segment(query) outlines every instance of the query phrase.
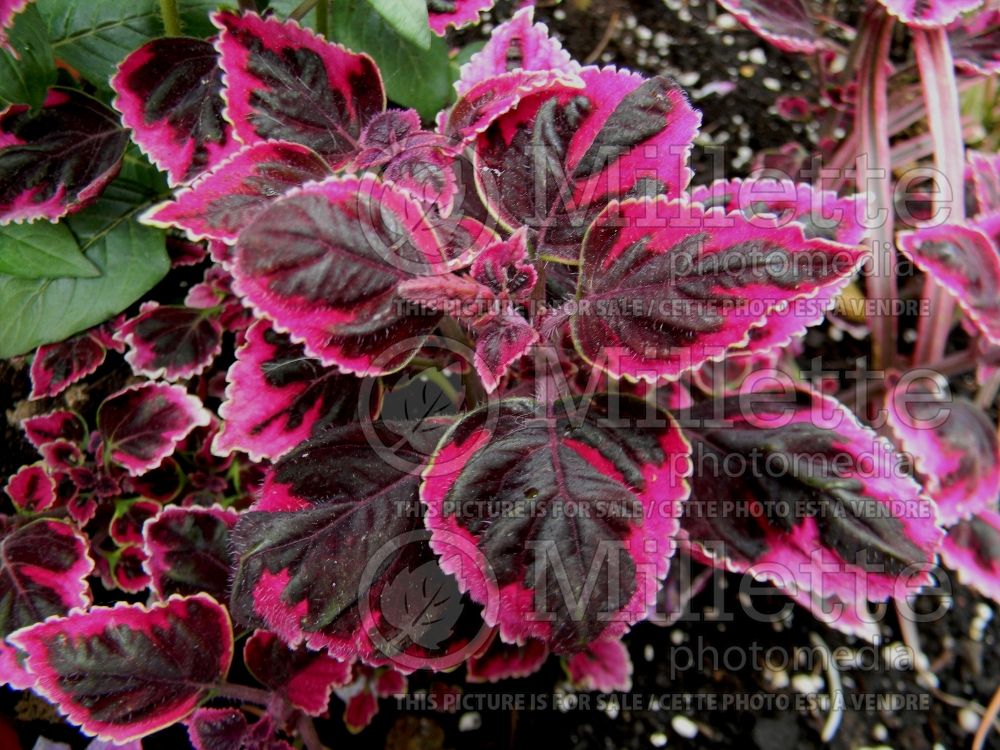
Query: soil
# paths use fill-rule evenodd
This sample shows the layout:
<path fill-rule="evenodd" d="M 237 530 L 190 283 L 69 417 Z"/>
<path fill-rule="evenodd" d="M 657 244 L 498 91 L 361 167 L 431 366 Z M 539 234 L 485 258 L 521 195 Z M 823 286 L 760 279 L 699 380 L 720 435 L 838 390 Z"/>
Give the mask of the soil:
<path fill-rule="evenodd" d="M 632 691 L 600 709 L 490 710 L 445 713 L 409 710 L 385 699 L 372 725 L 356 738 L 340 722 L 341 702 L 333 698 L 330 718 L 316 721 L 326 746 L 422 750 L 473 747 L 485 750 L 542 746 L 572 749 L 677 747 L 686 748 L 756 747 L 760 749 L 902 747 L 912 750 L 968 747 L 979 720 L 968 704 L 987 705 L 1000 677 L 1000 625 L 995 606 L 955 582 L 943 616 L 918 626 L 921 648 L 939 685 L 931 690 L 912 665 L 886 666 L 884 657 L 897 652 L 902 638 L 893 611 L 884 617 L 882 646 L 866 652 L 864 643 L 827 628 L 800 608 L 773 622 L 761 622 L 747 615 L 737 576 L 721 574 L 691 602 L 689 620 L 665 627 L 643 622 L 626 639 L 634 665 Z M 693 157 L 699 182 L 714 178 L 721 162 L 713 156 L 722 146 L 727 177 L 746 172 L 751 154 L 796 140 L 810 145 L 811 127 L 782 121 L 773 110 L 776 96 L 791 93 L 809 96 L 814 87 L 809 61 L 780 53 L 720 14 L 712 0 L 566 0 L 560 6 L 539 8 L 538 14 L 577 59 L 624 66 L 650 74 L 666 72 L 681 81 L 704 114 L 702 138 Z M 825 695 L 830 688 L 826 669 L 799 658 L 783 669 L 761 669 L 761 659 L 742 664 L 752 643 L 758 654 L 806 657 L 820 639 L 832 650 L 842 646 L 858 653 L 858 663 L 838 674 L 846 693 L 908 697 L 918 710 L 845 710 L 829 744 L 820 739 L 829 712 L 823 706 L 781 710 L 774 696 Z M 40 735 L 81 748 L 87 744 L 40 699 L 6 690 L 0 691 L 0 749 L 12 750 L 31 747 Z M 25 401 L 29 386 L 25 364 L 0 362 L 0 403 L 4 412 L 0 477 L 37 458 L 16 425 L 21 416 L 56 404 L 33 405 Z M 554 657 L 534 676 L 490 686 L 464 685 L 462 669 L 452 674 L 411 675 L 410 691 L 442 691 L 453 685 L 471 695 L 547 697 L 567 691 L 565 674 Z M 85 390 L 74 387 L 65 398 L 86 413 L 129 376 L 121 356 L 113 353 Z M 822 353 L 850 368 L 867 347 L 847 337 L 830 353 L 831 338 L 816 334 L 807 341 L 807 354 Z M 183 729 L 175 728 L 145 740 L 147 750 L 186 747 Z M 758 611 L 777 612 L 788 600 L 767 590 L 752 597 Z M 696 703 L 705 697 L 748 701 L 745 707 L 716 710 Z M 492 19 L 461 37 L 466 42 L 489 33 Z M 931 611 L 941 602 L 921 596 L 917 611 Z M 695 706 L 670 705 L 669 696 L 690 696 Z M 494 17 L 508 18 L 513 2 L 500 2 Z M 718 83 L 736 84 L 731 94 L 711 93 Z M 1000 731 L 993 732 L 985 747 L 1000 748 Z M 731 660 L 716 664 L 713 651 Z"/>

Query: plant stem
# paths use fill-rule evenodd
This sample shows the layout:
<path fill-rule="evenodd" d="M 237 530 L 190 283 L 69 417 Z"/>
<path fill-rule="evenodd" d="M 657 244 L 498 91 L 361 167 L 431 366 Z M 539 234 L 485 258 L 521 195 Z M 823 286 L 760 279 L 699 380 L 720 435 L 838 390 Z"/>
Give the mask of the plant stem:
<path fill-rule="evenodd" d="M 887 89 L 887 65 L 894 19 L 876 5 L 865 19 L 863 31 L 868 37 L 863 44 L 858 90 L 860 94 L 856 126 L 858 134 L 859 162 L 865 161 L 864 167 L 859 163 L 857 171 L 858 190 L 870 192 L 871 204 L 877 223 L 871 234 L 872 268 L 867 280 L 867 298 L 874 303 L 868 320 L 872 338 L 872 359 L 874 369 L 881 370 L 893 367 L 898 337 L 898 323 L 894 308 L 898 296 L 894 236 L 891 160 L 888 126 Z M 875 176 L 870 185 L 868 176 Z"/>
<path fill-rule="evenodd" d="M 935 217 L 942 208 L 947 211 L 946 222 L 961 223 L 965 220 L 964 199 L 964 178 L 965 158 L 960 106 L 952 56 L 946 31 L 942 29 L 925 30 L 914 28 L 912 32 L 922 81 L 928 120 L 933 141 L 935 166 L 946 185 L 939 187 L 935 197 Z M 928 276 L 922 297 L 928 301 L 927 314 L 919 321 L 917 343 L 913 359 L 915 365 L 942 358 L 953 319 L 954 301 L 932 277 Z M 950 196 L 941 199 L 941 187 L 950 188 Z"/>
<path fill-rule="evenodd" d="M 224 683 L 212 686 L 212 688 L 220 697 L 228 698 L 239 701 L 265 706 L 270 702 L 271 694 L 267 691 L 243 685 L 231 683 Z"/>
<path fill-rule="evenodd" d="M 178 0 L 160 0 L 160 4 L 161 14 L 164 26 L 164 31 L 167 36 L 180 36 L 182 32 L 181 23 L 178 6 Z"/>
<path fill-rule="evenodd" d="M 289 20 L 301 21 L 317 4 L 319 0 L 303 0 L 288 16 Z"/>
<path fill-rule="evenodd" d="M 316 32 L 325 38 L 328 37 L 329 29 L 329 0 L 318 0 L 317 5 Z"/>
<path fill-rule="evenodd" d="M 468 361 L 462 376 L 465 400 L 469 410 L 474 409 L 487 402 L 487 395 L 485 389 L 476 371 L 473 361 Z M 474 346 L 459 324 L 453 318 L 445 317 L 440 324 L 441 332 L 444 336 L 463 345 L 468 350 L 473 350 Z"/>
<path fill-rule="evenodd" d="M 314 724 L 313 720 L 310 716 L 303 714 L 299 719 L 297 723 L 297 728 L 304 745 L 307 750 L 323 750 L 324 746 L 320 740 Z"/>

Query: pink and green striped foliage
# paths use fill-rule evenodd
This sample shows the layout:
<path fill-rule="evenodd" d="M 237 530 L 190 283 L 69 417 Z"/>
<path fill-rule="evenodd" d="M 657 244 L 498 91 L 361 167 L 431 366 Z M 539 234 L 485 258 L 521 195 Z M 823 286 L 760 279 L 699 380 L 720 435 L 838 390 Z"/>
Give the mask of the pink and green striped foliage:
<path fill-rule="evenodd" d="M 187 183 L 240 148 L 231 126 L 223 117 L 222 71 L 218 63 L 218 54 L 210 42 L 184 37 L 169 37 L 151 41 L 128 56 L 121 64 L 111 83 L 117 95 L 114 105 L 121 114 L 124 124 L 132 130 L 134 140 L 158 167 L 165 171 L 172 185 Z"/>
<path fill-rule="evenodd" d="M 758 216 L 754 219 L 695 204 L 658 198 L 614 203 L 595 220 L 584 240 L 575 302 L 570 305 L 570 325 L 577 350 L 586 361 L 614 376 L 637 380 L 677 379 L 682 373 L 705 362 L 722 358 L 729 349 L 746 347 L 751 353 L 783 345 L 823 318 L 834 294 L 850 280 L 862 257 L 861 249 L 817 238 L 807 239 L 799 223 L 778 224 L 778 219 Z"/>
<path fill-rule="evenodd" d="M 835 598 L 844 603 L 880 601 L 914 592 L 927 578 L 942 535 L 935 506 L 903 469 L 902 458 L 886 440 L 878 437 L 839 402 L 812 390 L 768 391 L 750 384 L 739 395 L 697 406 L 684 414 L 683 427 L 703 470 L 693 473 L 691 498 L 686 505 L 682 529 L 699 557 L 719 566 L 773 581 L 794 595 L 810 591 L 818 602 Z"/>
<path fill-rule="evenodd" d="M 13 105 L 0 112 L 0 225 L 43 219 L 55 221 L 95 200 L 118 173 L 129 139 L 114 112 L 98 101 L 79 91 L 57 88 L 49 91 L 43 107 L 36 112 L 26 105 Z"/>
<path fill-rule="evenodd" d="M 265 141 L 290 141 L 310 148 L 335 168 L 345 165 L 358 150 L 362 131 L 369 121 L 385 109 L 386 101 L 379 71 L 370 56 L 352 53 L 338 45 L 330 43 L 294 22 L 262 17 L 252 13 L 240 15 L 225 11 L 213 15 L 213 21 L 221 32 L 216 43 L 224 78 L 225 117 L 232 123 L 237 139 L 247 145 Z"/>
<path fill-rule="evenodd" d="M 952 296 L 982 335 L 994 344 L 1000 344 L 1000 296 L 996 293 L 1000 286 L 1000 253 L 991 235 L 994 222 L 984 222 L 982 227 L 971 224 L 943 224 L 923 227 L 912 232 L 901 232 L 899 236 L 899 249 Z"/>
<path fill-rule="evenodd" d="M 1000 71 L 1000 9 L 993 7 L 969 17 L 959 19 L 948 28 L 948 36 L 956 66 L 965 72 L 983 75 L 994 75 Z"/>
<path fill-rule="evenodd" d="M 87 539 L 70 524 L 56 520 L 42 519 L 26 523 L 18 523 L 13 519 L 0 516 L 0 637 L 0 680 L 21 689 L 33 686 L 34 678 L 24 670 L 23 660 L 7 638 L 15 632 L 54 616 L 66 615 L 71 609 L 90 606 L 91 592 L 87 579 L 95 566 L 88 553 Z"/>
<path fill-rule="evenodd" d="M 577 405 L 567 402 L 544 405 L 525 399 L 508 400 L 467 414 L 445 434 L 419 489 L 428 510 L 427 523 L 443 569 L 457 577 L 462 590 L 487 607 L 486 620 L 508 643 L 536 637 L 558 653 L 578 652 L 599 637 L 618 637 L 644 616 L 667 572 L 682 504 L 688 493 L 689 447 L 674 421 L 662 414 L 641 422 L 648 412 L 644 402 L 598 397 Z M 454 537 L 467 540 L 467 546 L 452 543 Z M 499 606 L 492 612 L 488 605 L 498 600 Z"/>
<path fill-rule="evenodd" d="M 995 601 L 1000 603 L 1000 515 L 995 506 L 970 518 L 959 522 L 949 530 L 943 541 L 940 552 L 942 563 L 947 567 L 957 572 L 960 581 Z"/>
<path fill-rule="evenodd" d="M 995 424 L 983 410 L 968 400 L 941 393 L 923 381 L 899 381 L 891 388 L 886 397 L 886 412 L 889 424 L 900 448 L 912 456 L 916 470 L 927 492 L 936 503 L 941 521 L 946 526 L 951 526 L 980 512 L 995 506 L 1000 495 L 1000 451 Z"/>
<path fill-rule="evenodd" d="M 401 281 L 444 273 L 450 269 L 443 243 L 423 205 L 392 184 L 370 175 L 332 179 L 296 190 L 269 207 L 241 233 L 235 250 L 234 287 L 259 313 L 272 319 L 277 330 L 289 332 L 293 340 L 304 344 L 307 354 L 349 373 L 372 376 L 393 372 L 407 363 L 440 320 L 441 316 L 410 308 L 397 291 Z"/>
<path fill-rule="evenodd" d="M 36 679 L 34 689 L 52 702 L 71 721 L 87 733 L 106 740 L 123 743 L 151 734 L 188 717 L 216 684 L 226 678 L 233 655 L 233 632 L 227 611 L 206 593 L 191 597 L 174 597 L 150 607 L 123 604 L 80 610 L 17 631 L 8 640 L 26 654 L 27 669 Z"/>
<path fill-rule="evenodd" d="M 949 25 L 962 14 L 977 9 L 983 4 L 983 0 L 879 0 L 891 14 L 907 25 L 919 28 L 939 28 Z"/>
<path fill-rule="evenodd" d="M 733 15 L 749 29 L 784 52 L 813 54 L 824 45 L 824 39 L 817 30 L 812 9 L 808 0 L 718 0 L 719 4 Z"/>
<path fill-rule="evenodd" d="M 656 195 L 679 196 L 689 182 L 688 154 L 701 119 L 677 84 L 662 75 L 648 80 L 639 75 L 610 68 L 587 68 L 578 73 L 584 89 L 557 80 L 520 100 L 514 108 L 500 115 L 475 140 L 476 181 L 489 209 L 503 225 L 513 230 L 527 226 L 537 253 L 544 258 L 570 264 L 579 263 L 579 247 L 589 225 L 611 200 Z"/>

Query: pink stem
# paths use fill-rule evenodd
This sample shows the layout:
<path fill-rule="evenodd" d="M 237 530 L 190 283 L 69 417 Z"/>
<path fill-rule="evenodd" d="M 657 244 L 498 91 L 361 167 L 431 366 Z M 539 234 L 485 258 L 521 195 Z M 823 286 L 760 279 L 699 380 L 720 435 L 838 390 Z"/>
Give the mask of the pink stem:
<path fill-rule="evenodd" d="M 941 197 L 940 188 L 935 199 L 935 217 L 942 211 L 947 223 L 961 223 L 965 220 L 964 191 L 965 154 L 961 123 L 961 112 L 952 56 L 946 31 L 942 29 L 925 30 L 913 28 L 912 32 L 915 45 L 916 56 L 922 79 L 929 125 L 933 140 L 935 165 L 945 184 L 941 187 L 950 188 L 950 196 Z M 928 301 L 926 316 L 920 319 L 913 361 L 915 366 L 941 358 L 945 350 L 954 315 L 954 300 L 928 275 L 922 296 Z"/>
<path fill-rule="evenodd" d="M 859 78 L 859 99 L 856 125 L 859 145 L 857 177 L 859 191 L 868 191 L 871 195 L 871 204 L 877 223 L 871 233 L 872 266 L 867 281 L 867 299 L 878 303 L 871 305 L 873 311 L 868 320 L 872 338 L 872 357 L 875 370 L 892 367 L 898 338 L 898 323 L 894 310 L 894 300 L 898 297 L 894 237 L 894 210 L 892 196 L 892 181 L 887 102 L 887 65 L 894 19 L 877 6 L 870 13 L 862 27 L 868 37 L 863 45 Z"/>

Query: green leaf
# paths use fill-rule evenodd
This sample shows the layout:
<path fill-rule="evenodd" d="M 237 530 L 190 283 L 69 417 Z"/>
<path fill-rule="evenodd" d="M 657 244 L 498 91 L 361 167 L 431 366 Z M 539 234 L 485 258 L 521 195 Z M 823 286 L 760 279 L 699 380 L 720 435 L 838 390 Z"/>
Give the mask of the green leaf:
<path fill-rule="evenodd" d="M 25 279 L 0 274 L 0 359 L 28 353 L 41 344 L 59 341 L 109 319 L 138 300 L 166 275 L 170 267 L 163 231 L 139 224 L 137 218 L 140 211 L 163 195 L 162 176 L 146 162 L 130 154 L 126 158 L 121 174 L 94 205 L 70 217 L 64 222 L 77 238 L 87 259 L 97 267 L 101 275 L 94 278 Z"/>
<path fill-rule="evenodd" d="M 365 52 L 372 56 L 380 68 L 389 98 L 402 106 L 414 108 L 426 119 L 430 119 L 451 100 L 453 93 L 447 46 L 443 39 L 433 35 L 430 47 L 425 50 L 400 36 L 374 8 L 367 0 L 336 0 L 331 7 L 330 38 L 358 52 Z"/>
<path fill-rule="evenodd" d="M 10 104 L 25 104 L 35 108 L 40 107 L 44 101 L 47 90 L 55 82 L 57 74 L 55 64 L 44 21 L 36 8 L 31 5 L 17 16 L 9 35 L 11 45 L 17 50 L 20 59 L 16 59 L 8 50 L 0 48 L 0 109 Z"/>
<path fill-rule="evenodd" d="M 372 7 L 401 38 L 426 51 L 431 47 L 433 35 L 430 28 L 426 0 L 366 0 Z"/>
<path fill-rule="evenodd" d="M 0 228 L 0 273 L 22 278 L 95 277 L 101 275 L 97 267 L 82 254 L 80 246 L 71 231 L 64 225 L 41 221 L 28 224 L 14 224 Z"/>
<path fill-rule="evenodd" d="M 56 57 L 67 63 L 93 84 L 107 91 L 118 64 L 130 53 L 150 40 L 164 35 L 158 0 L 129 0 L 123 3 L 119 0 L 37 0 L 37 5 L 48 27 L 48 32 Z M 182 28 L 187 35 L 205 37 L 215 33 L 208 16 L 219 4 L 218 0 L 185 0 L 181 4 Z"/>

